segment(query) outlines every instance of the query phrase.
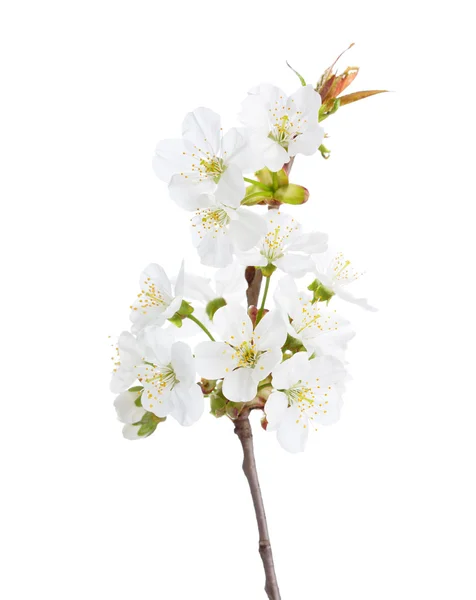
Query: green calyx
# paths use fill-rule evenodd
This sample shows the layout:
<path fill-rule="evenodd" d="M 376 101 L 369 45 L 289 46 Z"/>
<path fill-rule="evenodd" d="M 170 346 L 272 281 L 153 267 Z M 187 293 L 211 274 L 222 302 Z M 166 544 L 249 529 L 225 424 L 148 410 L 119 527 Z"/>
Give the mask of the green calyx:
<path fill-rule="evenodd" d="M 233 402 L 228 400 L 222 393 L 222 384 L 220 381 L 210 396 L 210 413 L 217 418 L 227 416 L 234 421 L 241 413 L 246 403 L 240 402 Z"/>
<path fill-rule="evenodd" d="M 172 317 L 167 319 L 176 326 L 180 328 L 182 325 L 183 320 L 193 313 L 194 309 L 187 301 L 183 300 L 179 309 Z"/>
<path fill-rule="evenodd" d="M 262 267 L 258 267 L 261 271 L 263 275 L 263 276 L 268 278 L 271 277 L 271 276 L 277 268 L 277 267 L 270 263 L 266 266 Z"/>
<path fill-rule="evenodd" d="M 316 278 L 308 287 L 307 289 L 313 293 L 313 303 L 318 302 L 329 302 L 332 297 L 334 296 L 334 292 L 325 286 Z"/>
<path fill-rule="evenodd" d="M 212 300 L 207 304 L 206 309 L 206 313 L 210 320 L 213 320 L 213 318 L 216 312 L 227 304 L 225 299 L 223 298 L 217 298 Z"/>

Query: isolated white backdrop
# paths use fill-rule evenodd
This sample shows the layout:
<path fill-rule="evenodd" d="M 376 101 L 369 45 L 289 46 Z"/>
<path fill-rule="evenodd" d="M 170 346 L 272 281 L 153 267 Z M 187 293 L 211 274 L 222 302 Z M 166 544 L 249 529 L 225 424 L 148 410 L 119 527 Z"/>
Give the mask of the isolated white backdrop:
<path fill-rule="evenodd" d="M 367 296 L 381 309 L 376 315 L 343 306 L 358 332 L 348 353 L 353 375 L 340 424 L 314 435 L 304 455 L 292 456 L 281 450 L 273 437 L 256 427 L 256 450 L 283 600 L 475 599 L 475 525 L 474 258 L 474 126 L 471 19 L 464 2 L 349 2 L 228 2 L 18 1 L 3 2 L 0 21 L 1 70 L 2 324 L 2 422 L 1 596 L 7 600 L 132 598 L 258 600 L 265 596 L 252 505 L 241 469 L 241 451 L 230 422 L 206 415 L 197 426 L 185 430 L 170 420 L 150 439 L 136 444 L 122 439 L 109 391 L 109 336 L 128 328 L 128 307 L 137 291 L 138 273 L 153 260 L 174 272 L 183 256 L 192 257 L 186 215 L 173 205 L 151 169 L 151 155 L 158 139 L 178 135 L 184 113 L 202 104 L 219 111 L 229 127 L 248 88 L 266 79 L 291 91 L 299 86 L 285 59 L 313 81 L 352 40 L 358 44 L 341 63 L 362 66 L 353 89 L 386 88 L 396 91 L 343 109 L 325 123 L 333 156 L 327 163 L 317 156 L 296 161 L 293 179 L 311 189 L 311 201 L 296 211 L 303 222 L 325 231 L 366 270 Z"/>

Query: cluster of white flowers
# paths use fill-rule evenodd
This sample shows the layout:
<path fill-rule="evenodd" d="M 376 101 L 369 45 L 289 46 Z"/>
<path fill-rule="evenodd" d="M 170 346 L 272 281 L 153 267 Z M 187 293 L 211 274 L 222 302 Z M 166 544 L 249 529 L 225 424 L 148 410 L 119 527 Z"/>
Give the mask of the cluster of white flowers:
<path fill-rule="evenodd" d="M 334 296 L 373 310 L 364 299 L 355 298 L 346 287 L 359 277 L 340 253 L 328 251 L 328 235 L 318 231 L 305 232 L 289 210 L 308 199 L 307 189 L 288 182 L 292 163 L 297 154 L 311 155 L 320 150 L 325 135 L 320 123 L 321 95 L 310 85 L 304 85 L 289 97 L 275 85 L 263 84 L 251 90 L 242 105 L 240 116 L 242 126 L 223 133 L 220 116 L 208 108 L 199 108 L 185 116 L 181 138 L 159 142 L 152 165 L 158 177 L 167 184 L 171 199 L 191 214 L 191 236 L 202 264 L 216 269 L 210 280 L 188 272 L 182 263 L 178 275 L 171 280 L 162 267 L 151 263 L 140 275 L 140 291 L 130 310 L 131 330 L 119 336 L 111 389 L 118 394 L 115 405 L 126 439 L 147 438 L 170 414 L 182 425 L 193 425 L 204 413 L 204 400 L 208 397 L 213 415 L 235 418 L 244 410 L 261 410 L 263 429 L 274 431 L 281 446 L 292 453 L 304 450 L 309 429 L 334 423 L 338 419 L 346 380 L 345 353 L 347 344 L 354 334 L 349 323 L 334 310 Z M 248 306 L 246 290 L 255 278 L 263 277 L 260 308 Z M 193 349 L 182 340 L 191 332 L 205 336 Z M 271 277 L 276 282 L 274 294 L 269 294 Z M 295 279 L 310 278 L 302 286 Z M 265 305 L 275 299 L 271 310 Z"/>

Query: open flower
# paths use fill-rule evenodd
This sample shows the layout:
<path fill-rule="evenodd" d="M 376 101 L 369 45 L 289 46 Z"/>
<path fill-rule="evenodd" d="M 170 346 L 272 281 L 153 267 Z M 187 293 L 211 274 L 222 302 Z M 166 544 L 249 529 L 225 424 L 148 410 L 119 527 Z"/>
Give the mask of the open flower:
<path fill-rule="evenodd" d="M 276 367 L 272 371 L 273 392 L 269 395 L 265 407 L 268 431 L 277 431 L 277 438 L 282 447 L 290 452 L 304 451 L 310 427 L 316 429 L 317 424 L 328 425 L 335 423 L 339 418 L 342 401 L 341 395 L 344 389 L 343 384 L 347 376 L 342 364 L 334 357 L 324 356 L 309 360 L 306 353 L 299 352 Z"/>
<path fill-rule="evenodd" d="M 153 166 L 158 177 L 169 184 L 169 191 L 172 199 L 185 208 L 200 195 L 214 192 L 218 182 L 225 177 L 231 187 L 243 181 L 242 171 L 247 168 L 247 144 L 245 134 L 234 127 L 223 136 L 220 116 L 210 109 L 201 107 L 190 113 L 185 118 L 182 129 L 183 138 L 179 140 L 162 140 L 157 146 Z"/>
<path fill-rule="evenodd" d="M 251 131 L 250 142 L 251 149 L 262 156 L 262 163 L 272 171 L 277 171 L 293 157 L 297 154 L 311 155 L 315 153 L 321 144 L 324 137 L 324 131 L 318 123 L 318 115 L 321 104 L 321 98 L 311 84 L 302 87 L 288 98 L 282 90 L 270 84 L 263 84 L 251 90 L 242 105 L 241 120 Z"/>
<path fill-rule="evenodd" d="M 172 285 L 165 271 L 160 265 L 152 263 L 141 273 L 140 280 L 140 285 L 141 291 L 138 295 L 137 299 L 131 307 L 130 319 L 133 323 L 132 328 L 132 333 L 137 333 L 144 328 L 152 325 L 161 326 L 178 311 L 182 303 L 184 287 L 184 267 L 183 262 L 181 267 L 173 290 Z"/>
<path fill-rule="evenodd" d="M 295 282 L 290 276 L 285 276 L 280 281 L 274 296 L 276 303 L 289 318 L 290 322 L 289 326 L 291 335 L 299 340 L 306 349 L 310 355 L 330 355 L 343 360 L 348 341 L 355 335 L 348 321 L 339 316 L 336 311 L 328 308 L 322 303 L 313 301 L 312 295 L 305 292 L 299 292 Z"/>
<path fill-rule="evenodd" d="M 196 373 L 195 366 L 190 347 L 184 343 L 175 341 L 170 333 L 157 327 L 147 327 L 141 331 L 137 339 L 128 332 L 123 332 L 119 338 L 118 347 L 118 358 L 111 382 L 111 391 L 118 393 L 124 392 L 138 379 L 143 388 L 141 402 L 144 410 L 162 418 L 170 414 L 182 425 L 189 425 L 195 422 L 203 412 L 204 405 L 202 393 L 195 381 Z"/>
<path fill-rule="evenodd" d="M 279 312 L 270 312 L 265 315 L 254 330 L 250 319 L 243 307 L 227 305 L 217 312 L 214 321 L 216 329 L 220 332 L 223 342 L 203 342 L 197 346 L 195 353 L 197 369 L 202 377 L 214 380 L 223 378 L 223 393 L 230 401 L 243 402 L 252 400 L 256 395 L 259 381 L 267 377 L 282 357 L 281 348 L 286 338 L 286 326 Z"/>
<path fill-rule="evenodd" d="M 310 255 L 326 251 L 328 235 L 320 232 L 303 233 L 301 225 L 289 214 L 275 210 L 269 210 L 265 217 L 267 228 L 267 232 L 254 249 L 250 251 L 239 253 L 238 258 L 242 263 L 248 266 L 271 267 L 276 267 L 293 276 L 300 277 L 311 271 L 315 268 Z"/>
<path fill-rule="evenodd" d="M 195 203 L 195 213 L 191 220 L 192 239 L 203 264 L 215 267 L 225 267 L 231 263 L 235 253 L 248 250 L 254 246 L 267 229 L 263 218 L 248 208 L 239 206 L 244 195 L 244 182 L 241 178 L 240 188 L 230 188 L 227 184 L 227 180 L 220 181 L 214 194 L 200 196 Z"/>
<path fill-rule="evenodd" d="M 317 254 L 313 256 L 316 268 L 317 281 L 316 296 L 322 295 L 326 300 L 334 295 L 368 310 L 373 311 L 378 310 L 370 305 L 366 298 L 358 298 L 348 291 L 347 286 L 357 280 L 363 274 L 356 271 L 353 267 L 350 261 L 345 259 L 342 252 L 328 252 L 321 254 Z"/>

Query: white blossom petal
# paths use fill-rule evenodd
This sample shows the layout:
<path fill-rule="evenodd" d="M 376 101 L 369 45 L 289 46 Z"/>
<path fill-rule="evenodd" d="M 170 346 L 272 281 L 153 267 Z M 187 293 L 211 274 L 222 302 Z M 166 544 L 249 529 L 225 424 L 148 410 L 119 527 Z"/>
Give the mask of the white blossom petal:
<path fill-rule="evenodd" d="M 190 426 L 199 420 L 204 411 L 204 398 L 200 388 L 197 384 L 193 384 L 191 387 L 183 386 L 176 386 L 173 391 L 174 401 L 174 407 L 171 414 L 182 426 Z"/>
<path fill-rule="evenodd" d="M 126 391 L 117 396 L 114 402 L 114 406 L 119 420 L 123 423 L 130 424 L 136 423 L 140 421 L 146 412 L 141 406 L 137 406 L 136 402 L 140 395 L 140 393 Z"/>
<path fill-rule="evenodd" d="M 223 383 L 223 393 L 225 397 L 234 402 L 247 402 L 252 400 L 256 396 L 257 390 L 257 383 L 254 379 L 253 374 L 253 369 L 243 368 L 239 368 L 225 375 Z"/>
<path fill-rule="evenodd" d="M 182 134 L 184 138 L 189 141 L 205 154 L 209 152 L 212 156 L 216 156 L 219 152 L 220 148 L 221 134 L 221 120 L 219 115 L 210 109 L 204 107 L 200 107 L 192 112 L 187 114 L 184 120 L 182 128 Z"/>
<path fill-rule="evenodd" d="M 307 442 L 309 429 L 307 423 L 307 419 L 302 417 L 300 412 L 297 406 L 290 406 L 285 412 L 277 431 L 277 437 L 278 441 L 283 448 L 289 452 L 293 453 L 302 452 L 305 448 Z"/>
<path fill-rule="evenodd" d="M 277 429 L 281 422 L 288 408 L 288 401 L 286 396 L 283 392 L 273 391 L 269 396 L 266 402 L 264 410 L 268 424 L 267 426 L 267 430 L 272 431 Z"/>
<path fill-rule="evenodd" d="M 234 361 L 232 357 L 233 350 L 227 343 L 219 342 L 206 341 L 199 344 L 195 350 L 195 362 L 196 368 L 201 377 L 212 380 L 220 379 L 233 370 L 234 366 Z M 216 312 L 218 316 L 220 311 Z"/>

